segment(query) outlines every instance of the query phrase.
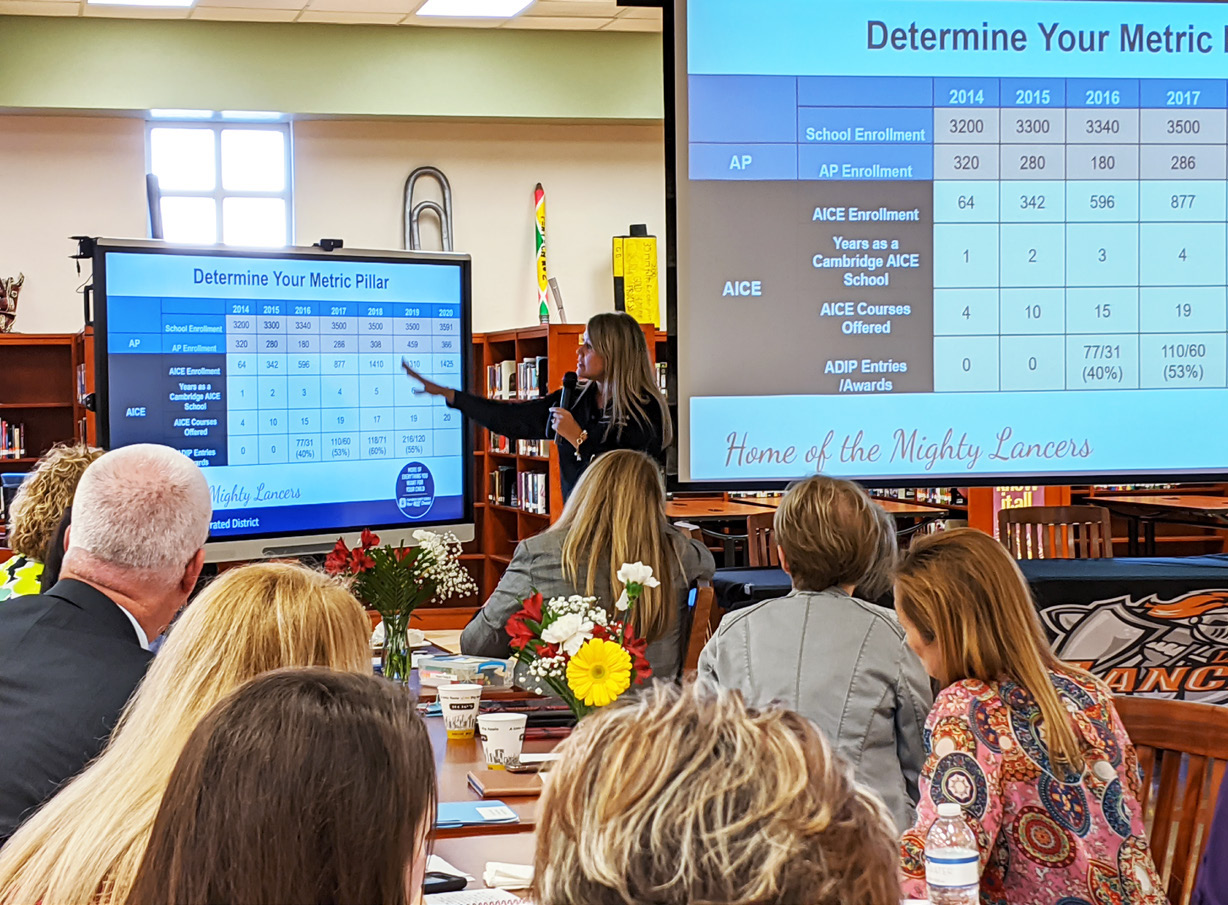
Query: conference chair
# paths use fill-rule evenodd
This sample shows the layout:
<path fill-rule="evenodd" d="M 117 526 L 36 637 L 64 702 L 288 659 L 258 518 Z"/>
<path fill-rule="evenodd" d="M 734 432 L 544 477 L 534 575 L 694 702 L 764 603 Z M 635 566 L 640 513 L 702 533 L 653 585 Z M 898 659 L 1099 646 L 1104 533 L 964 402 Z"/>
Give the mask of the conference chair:
<path fill-rule="evenodd" d="M 773 533 L 774 511 L 768 511 L 761 514 L 750 515 L 747 519 L 747 535 L 748 563 L 750 567 L 779 567 L 779 556 Z"/>
<path fill-rule="evenodd" d="M 1121 695 L 1115 699 L 1116 708 L 1137 752 L 1143 777 L 1141 804 L 1151 846 L 1152 857 L 1172 905 L 1187 905 L 1191 897 L 1228 758 L 1228 708 L 1218 705 Z"/>
<path fill-rule="evenodd" d="M 1016 559 L 1076 559 L 1113 558 L 1111 520 L 1109 511 L 1099 506 L 1064 506 L 1060 507 L 1036 507 L 1004 508 L 998 512 L 999 538 Z"/>
<path fill-rule="evenodd" d="M 715 632 L 723 615 L 723 611 L 716 602 L 714 589 L 710 583 L 702 580 L 693 592 L 694 597 L 690 615 L 690 623 L 683 665 L 683 676 L 693 674 L 697 669 L 699 657 L 705 645 Z"/>

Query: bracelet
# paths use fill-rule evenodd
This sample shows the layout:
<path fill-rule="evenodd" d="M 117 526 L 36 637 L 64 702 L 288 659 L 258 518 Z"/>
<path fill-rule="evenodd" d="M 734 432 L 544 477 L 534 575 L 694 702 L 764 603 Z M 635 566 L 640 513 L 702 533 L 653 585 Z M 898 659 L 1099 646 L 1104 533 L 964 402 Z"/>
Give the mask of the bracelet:
<path fill-rule="evenodd" d="M 575 445 L 575 453 L 577 460 L 583 460 L 580 452 L 580 448 L 586 441 L 588 437 L 588 434 L 587 430 L 582 429 Z"/>

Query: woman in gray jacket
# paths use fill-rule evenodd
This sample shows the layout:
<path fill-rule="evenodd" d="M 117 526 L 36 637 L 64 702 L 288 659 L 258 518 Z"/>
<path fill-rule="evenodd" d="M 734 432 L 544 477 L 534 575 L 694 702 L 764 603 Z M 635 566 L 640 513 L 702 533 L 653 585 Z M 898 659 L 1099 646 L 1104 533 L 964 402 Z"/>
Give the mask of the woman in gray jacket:
<path fill-rule="evenodd" d="M 715 560 L 705 546 L 684 536 L 666 521 L 664 489 L 657 463 L 641 452 L 620 449 L 602 455 L 583 473 L 558 522 L 545 532 L 521 542 L 493 594 L 461 634 L 461 652 L 481 656 L 510 657 L 510 638 L 504 626 L 526 597 L 537 591 L 547 598 L 579 594 L 597 597 L 610 613 L 622 589 L 614 575 L 624 563 L 642 562 L 652 567 L 661 587 L 646 588 L 634 611 L 633 622 L 637 635 L 648 640 L 647 656 L 655 678 L 673 680 L 681 669 L 689 589 L 697 580 L 712 578 Z"/>
<path fill-rule="evenodd" d="M 815 722 L 854 768 L 856 779 L 882 797 L 901 832 L 911 826 L 919 792 L 918 779 L 925 760 L 923 729 L 933 698 L 925 668 L 906 644 L 903 630 L 893 612 L 851 596 L 855 587 L 885 555 L 879 550 L 882 530 L 895 530 L 880 523 L 876 505 L 857 484 L 817 475 L 790 488 L 774 519 L 774 538 L 780 549 L 780 563 L 794 580 L 791 594 L 727 614 L 701 654 L 698 672 L 726 687 L 740 690 L 749 706 L 760 708 L 777 701 Z"/>

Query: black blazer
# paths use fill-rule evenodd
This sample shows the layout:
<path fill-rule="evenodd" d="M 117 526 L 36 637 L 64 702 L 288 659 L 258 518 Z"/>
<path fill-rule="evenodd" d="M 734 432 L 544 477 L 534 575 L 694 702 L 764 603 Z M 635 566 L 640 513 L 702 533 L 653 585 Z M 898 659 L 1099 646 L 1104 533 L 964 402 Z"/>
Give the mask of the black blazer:
<path fill-rule="evenodd" d="M 101 751 L 124 706 L 145 671 L 152 655 L 141 647 L 134 629 L 126 614 L 104 594 L 83 582 L 64 578 L 44 594 L 11 598 L 0 604 L 0 846 L 15 831 L 20 822 Z"/>
<path fill-rule="evenodd" d="M 569 409 L 588 436 L 578 451 L 562 437 L 556 437 L 562 495 L 565 501 L 588 465 L 601 454 L 616 449 L 632 449 L 642 451 L 664 465 L 664 417 L 656 397 L 645 401 L 649 422 L 643 423 L 633 417 L 621 426 L 610 427 L 611 407 L 598 407 L 596 386 L 590 382 L 583 386 Z M 559 405 L 563 391 L 558 390 L 545 397 L 525 402 L 511 402 L 487 399 L 456 389 L 452 406 L 490 431 L 515 440 L 545 439 L 551 408 Z"/>

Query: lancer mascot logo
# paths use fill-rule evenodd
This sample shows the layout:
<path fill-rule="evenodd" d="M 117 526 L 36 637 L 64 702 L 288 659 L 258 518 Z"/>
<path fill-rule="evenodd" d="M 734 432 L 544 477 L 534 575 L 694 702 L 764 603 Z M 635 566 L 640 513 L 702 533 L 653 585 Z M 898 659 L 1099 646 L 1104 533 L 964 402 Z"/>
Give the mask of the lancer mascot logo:
<path fill-rule="evenodd" d="M 1126 595 L 1079 605 L 1059 605 L 1044 609 L 1040 614 L 1059 657 L 1089 670 L 1117 692 L 1220 704 L 1228 702 L 1228 589 L 1199 590 L 1167 601 L 1153 595 L 1136 600 Z"/>

